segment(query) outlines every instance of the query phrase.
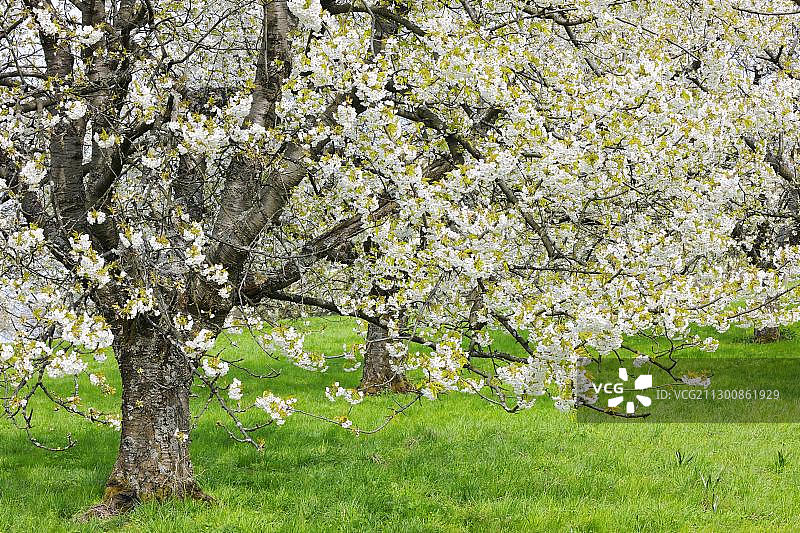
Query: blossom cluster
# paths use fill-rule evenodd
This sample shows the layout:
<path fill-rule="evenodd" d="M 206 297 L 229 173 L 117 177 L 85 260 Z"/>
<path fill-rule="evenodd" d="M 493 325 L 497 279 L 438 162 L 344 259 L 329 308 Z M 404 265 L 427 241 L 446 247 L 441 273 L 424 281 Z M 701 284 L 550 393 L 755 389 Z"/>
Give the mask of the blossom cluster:
<path fill-rule="evenodd" d="M 260 409 L 266 412 L 275 423 L 280 426 L 284 424 L 286 420 L 294 411 L 292 407 L 296 402 L 296 398 L 289 398 L 283 399 L 266 390 L 263 395 L 259 396 L 255 401 L 255 406 Z"/>
<path fill-rule="evenodd" d="M 326 387 L 325 392 L 326 397 L 332 402 L 336 401 L 337 398 L 341 397 L 350 404 L 355 405 L 362 402 L 364 398 L 364 394 L 359 390 L 340 386 L 339 382 L 335 382 L 333 387 Z"/>

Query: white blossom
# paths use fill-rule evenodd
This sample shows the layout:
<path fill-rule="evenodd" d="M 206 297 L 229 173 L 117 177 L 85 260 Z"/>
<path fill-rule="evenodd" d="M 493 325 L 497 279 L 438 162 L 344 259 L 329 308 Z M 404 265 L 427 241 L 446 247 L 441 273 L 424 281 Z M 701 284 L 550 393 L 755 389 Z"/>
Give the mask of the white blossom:
<path fill-rule="evenodd" d="M 228 394 L 229 398 L 235 401 L 241 400 L 243 395 L 241 386 L 242 386 L 241 381 L 236 378 L 234 378 L 229 386 L 228 390 Z"/>
<path fill-rule="evenodd" d="M 103 33 L 100 29 L 90 26 L 82 26 L 76 31 L 76 35 L 81 43 L 87 46 L 95 45 L 103 37 Z"/>
<path fill-rule="evenodd" d="M 47 168 L 39 162 L 35 161 L 27 161 L 22 167 L 20 171 L 20 175 L 25 183 L 32 186 L 38 185 L 44 178 L 47 174 Z"/>
<path fill-rule="evenodd" d="M 52 378 L 56 378 L 64 376 L 71 376 L 79 374 L 86 370 L 87 365 L 74 350 L 66 352 L 59 352 L 50 363 L 47 368 L 47 374 Z"/>
<path fill-rule="evenodd" d="M 333 402 L 336 398 L 341 397 L 350 404 L 355 405 L 362 402 L 364 398 L 364 394 L 360 391 L 356 389 L 347 389 L 340 386 L 339 382 L 335 382 L 332 389 L 331 387 L 326 387 L 325 394 L 328 399 Z"/>
<path fill-rule="evenodd" d="M 283 425 L 287 417 L 291 415 L 293 411 L 292 405 L 297 402 L 295 398 L 288 398 L 284 400 L 268 391 L 265 391 L 263 395 L 259 397 L 255 400 L 255 406 L 265 411 L 278 426 Z"/>
<path fill-rule="evenodd" d="M 319 0 L 288 0 L 288 7 L 292 14 L 298 18 L 301 26 L 316 32 L 320 31 L 322 27 L 322 8 Z"/>
<path fill-rule="evenodd" d="M 105 212 L 92 209 L 87 214 L 87 221 L 91 224 L 102 224 L 106 221 L 107 216 Z"/>
<path fill-rule="evenodd" d="M 100 133 L 95 133 L 94 140 L 97 144 L 99 148 L 104 149 L 110 148 L 119 143 L 120 140 L 118 136 L 114 134 L 107 134 L 104 132 Z"/>
<path fill-rule="evenodd" d="M 69 119 L 76 120 L 84 117 L 88 109 L 87 105 L 84 102 L 77 100 L 69 102 L 65 105 L 65 113 Z"/>
<path fill-rule="evenodd" d="M 49 10 L 41 8 L 34 8 L 33 11 L 37 22 L 42 32 L 47 35 L 52 36 L 59 34 L 59 28 L 52 18 L 52 14 Z"/>
<path fill-rule="evenodd" d="M 204 358 L 202 362 L 202 367 L 206 376 L 211 377 L 221 377 L 227 374 L 229 370 L 229 364 L 218 357 L 210 357 L 208 358 Z"/>
<path fill-rule="evenodd" d="M 213 348 L 215 340 L 215 334 L 210 330 L 203 328 L 197 333 L 193 339 L 185 342 L 185 347 L 189 350 L 195 352 L 203 353 L 207 352 Z"/>

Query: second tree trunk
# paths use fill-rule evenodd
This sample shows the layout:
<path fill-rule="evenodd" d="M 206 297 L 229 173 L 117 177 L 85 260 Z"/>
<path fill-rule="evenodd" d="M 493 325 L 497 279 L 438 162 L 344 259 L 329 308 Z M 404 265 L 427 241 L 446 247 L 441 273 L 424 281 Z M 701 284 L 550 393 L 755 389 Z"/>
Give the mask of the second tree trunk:
<path fill-rule="evenodd" d="M 390 391 L 402 393 L 411 391 L 412 387 L 403 373 L 392 368 L 393 358 L 389 355 L 388 344 L 388 331 L 384 328 L 370 323 L 368 327 L 362 377 L 359 388 L 366 394 L 378 394 L 384 391 Z"/>
<path fill-rule="evenodd" d="M 769 343 L 778 341 L 781 338 L 780 329 L 779 327 L 763 327 L 765 328 L 755 329 L 754 334 L 754 342 L 759 343 Z"/>

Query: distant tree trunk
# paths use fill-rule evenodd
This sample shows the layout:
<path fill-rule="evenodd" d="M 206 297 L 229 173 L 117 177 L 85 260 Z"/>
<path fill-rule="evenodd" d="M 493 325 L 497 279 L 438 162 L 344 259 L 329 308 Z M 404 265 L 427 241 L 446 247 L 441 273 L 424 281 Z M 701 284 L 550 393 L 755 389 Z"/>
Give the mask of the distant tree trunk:
<path fill-rule="evenodd" d="M 408 392 L 413 389 L 403 373 L 395 371 L 391 366 L 392 360 L 388 350 L 388 333 L 386 329 L 369 323 L 367 335 L 362 377 L 359 388 L 366 394 L 374 395 L 389 390 L 401 393 Z"/>
<path fill-rule="evenodd" d="M 769 343 L 778 341 L 781 337 L 779 327 L 763 327 L 765 328 L 755 329 L 754 332 L 754 342 L 759 343 Z"/>
<path fill-rule="evenodd" d="M 758 233 L 748 253 L 751 263 L 755 265 L 762 270 L 768 270 L 776 267 L 771 260 L 766 260 L 762 254 L 763 248 L 766 244 L 770 242 L 770 224 L 763 222 L 757 228 Z M 769 343 L 778 341 L 780 338 L 780 331 L 779 327 L 765 327 L 754 329 L 753 342 L 758 343 Z M 766 309 L 775 311 L 776 307 L 775 303 L 766 303 Z"/>
<path fill-rule="evenodd" d="M 87 511 L 87 516 L 102 517 L 128 511 L 138 503 L 148 499 L 185 498 L 209 500 L 196 483 L 189 453 L 191 416 L 189 406 L 189 397 L 192 374 L 186 358 L 156 332 L 150 330 L 130 333 L 115 343 L 114 348 L 122 379 L 122 425 L 120 446 L 117 459 L 107 482 L 103 502 Z"/>

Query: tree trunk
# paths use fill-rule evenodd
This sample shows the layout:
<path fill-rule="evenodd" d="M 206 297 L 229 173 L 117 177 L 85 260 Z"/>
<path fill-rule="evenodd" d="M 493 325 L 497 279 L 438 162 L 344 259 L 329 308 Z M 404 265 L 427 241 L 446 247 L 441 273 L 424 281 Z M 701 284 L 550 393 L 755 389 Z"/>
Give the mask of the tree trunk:
<path fill-rule="evenodd" d="M 779 327 L 765 327 L 760 329 L 755 329 L 754 334 L 754 342 L 759 343 L 769 343 L 779 341 L 781 336 Z"/>
<path fill-rule="evenodd" d="M 122 422 L 120 447 L 117 459 L 106 485 L 103 502 L 88 511 L 87 516 L 104 517 L 128 511 L 138 503 L 147 499 L 188 498 L 209 500 L 196 483 L 189 453 L 191 416 L 189 406 L 189 396 L 192 379 L 191 370 L 184 355 L 154 331 L 132 333 L 114 343 L 114 349 L 122 380 Z"/>
<path fill-rule="evenodd" d="M 363 370 L 361 382 L 359 387 L 364 393 L 373 395 L 389 390 L 396 392 L 403 393 L 411 391 L 412 387 L 402 372 L 395 371 L 391 366 L 392 360 L 387 347 L 387 341 L 388 333 L 386 329 L 369 323 L 368 327 L 366 348 L 364 358 Z"/>

